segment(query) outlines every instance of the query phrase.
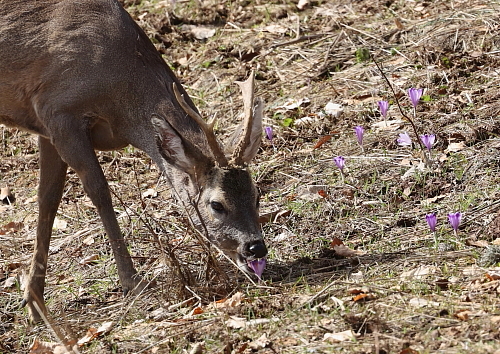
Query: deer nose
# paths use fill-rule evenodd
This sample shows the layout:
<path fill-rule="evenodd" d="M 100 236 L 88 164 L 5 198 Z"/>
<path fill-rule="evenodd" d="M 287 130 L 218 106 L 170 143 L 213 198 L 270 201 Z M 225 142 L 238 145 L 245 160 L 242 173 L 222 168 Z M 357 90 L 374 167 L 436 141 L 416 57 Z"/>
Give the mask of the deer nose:
<path fill-rule="evenodd" d="M 249 250 L 252 255 L 256 258 L 262 258 L 266 256 L 267 254 L 267 248 L 263 242 L 261 241 L 259 241 L 255 243 L 251 245 L 250 244 Z"/>

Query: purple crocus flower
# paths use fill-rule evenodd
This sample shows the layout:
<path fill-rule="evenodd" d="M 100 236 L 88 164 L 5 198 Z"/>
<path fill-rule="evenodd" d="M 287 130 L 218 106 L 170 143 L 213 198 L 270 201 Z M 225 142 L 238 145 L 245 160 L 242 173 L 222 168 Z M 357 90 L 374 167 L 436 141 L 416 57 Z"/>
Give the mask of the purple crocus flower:
<path fill-rule="evenodd" d="M 414 108 L 416 108 L 423 93 L 423 89 L 410 88 L 408 91 L 408 94 L 411 102 Z"/>
<path fill-rule="evenodd" d="M 410 137 L 407 132 L 405 132 L 399 134 L 399 138 L 397 139 L 397 143 L 401 146 L 411 146 L 412 144 L 411 138 Z"/>
<path fill-rule="evenodd" d="M 378 105 L 381 115 L 385 118 L 386 118 L 388 109 L 389 107 L 389 102 L 387 101 L 378 101 Z"/>
<path fill-rule="evenodd" d="M 266 127 L 265 128 L 265 132 L 267 139 L 271 141 L 272 143 L 273 137 L 273 131 L 272 127 L 268 127 L 270 126 Z"/>
<path fill-rule="evenodd" d="M 426 220 L 431 232 L 435 232 L 436 231 L 437 219 L 436 213 L 431 213 L 426 215 Z"/>
<path fill-rule="evenodd" d="M 358 142 L 359 145 L 362 146 L 363 142 L 364 128 L 361 126 L 356 126 L 354 129 Z"/>
<path fill-rule="evenodd" d="M 420 136 L 421 141 L 422 141 L 426 148 L 430 151 L 435 141 L 435 135 L 431 134 L 425 134 Z"/>
<path fill-rule="evenodd" d="M 259 279 L 260 281 L 261 277 L 261 276 L 266 266 L 266 258 L 260 258 L 262 259 L 258 259 L 251 261 L 248 262 L 248 265 L 254 272 Z"/>
<path fill-rule="evenodd" d="M 450 224 L 455 232 L 457 231 L 460 224 L 462 215 L 460 212 L 455 212 L 457 213 L 449 213 L 448 215 L 448 219 Z"/>
<path fill-rule="evenodd" d="M 338 156 L 334 158 L 334 161 L 337 167 L 342 171 L 345 165 L 345 158 L 342 156 Z"/>

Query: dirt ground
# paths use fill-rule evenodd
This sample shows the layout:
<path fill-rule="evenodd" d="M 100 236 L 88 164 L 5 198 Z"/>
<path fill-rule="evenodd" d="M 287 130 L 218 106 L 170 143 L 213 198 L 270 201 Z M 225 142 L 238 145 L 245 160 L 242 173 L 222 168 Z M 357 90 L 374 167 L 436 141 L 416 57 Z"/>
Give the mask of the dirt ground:
<path fill-rule="evenodd" d="M 249 280 L 214 250 L 209 252 L 198 242 L 182 207 L 178 205 L 146 154 L 131 148 L 98 154 L 113 193 L 118 218 L 139 272 L 158 284 L 138 297 L 123 297 L 108 243 L 98 216 L 74 172 L 70 171 L 50 250 L 46 295 L 50 316 L 46 325 L 29 326 L 25 309 L 19 309 L 24 276 L 30 260 L 36 223 L 38 163 L 36 136 L 0 126 L 1 140 L 0 187 L 9 187 L 16 199 L 12 204 L 3 199 L 0 214 L 0 353 L 62 353 L 64 344 L 70 352 L 97 353 L 500 353 L 500 137 L 500 5 L 498 1 L 345 1 L 264 1 L 256 0 L 212 1 L 130 1 L 124 5 L 164 56 L 205 117 L 218 117 L 217 134 L 222 139 L 232 134 L 243 108 L 236 81 L 245 79 L 252 69 L 256 72 L 256 94 L 266 100 L 264 126 L 273 128 L 273 141 L 264 138 L 258 156 L 250 168 L 260 190 L 263 233 L 270 252 L 262 283 Z M 425 89 L 415 112 L 406 92 L 409 88 Z M 437 138 L 430 151 L 420 144 L 418 135 L 432 134 Z M 462 213 L 461 223 L 455 231 L 448 222 L 448 213 Z M 425 215 L 437 213 L 437 229 L 431 233 Z M 412 138 L 411 146 L 401 146 L 396 139 L 406 132 Z M 378 101 L 390 102 L 387 118 L 381 117 Z M 353 131 L 357 125 L 365 128 L 362 146 Z M 337 155 L 346 158 L 342 172 L 333 161 Z"/>

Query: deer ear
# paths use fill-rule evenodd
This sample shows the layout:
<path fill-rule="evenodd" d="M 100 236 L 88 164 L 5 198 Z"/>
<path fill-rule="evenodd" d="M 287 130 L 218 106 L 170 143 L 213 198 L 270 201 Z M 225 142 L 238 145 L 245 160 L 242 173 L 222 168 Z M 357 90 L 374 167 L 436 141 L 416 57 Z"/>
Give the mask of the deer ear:
<path fill-rule="evenodd" d="M 253 111 L 254 116 L 252 124 L 249 143 L 246 147 L 243 153 L 242 158 L 243 162 L 247 164 L 256 156 L 260 145 L 263 132 L 262 129 L 262 121 L 264 104 L 262 98 L 259 97 L 255 99 L 254 113 Z M 227 148 L 226 154 L 229 156 L 236 145 L 241 139 L 244 126 L 244 121 L 237 128 L 233 135 L 229 138 L 227 143 L 225 145 Z"/>
<path fill-rule="evenodd" d="M 164 119 L 155 115 L 150 119 L 155 129 L 156 135 L 156 140 L 159 151 L 162 156 L 168 163 L 189 174 L 193 174 L 196 163 L 192 157 L 192 151 L 189 151 L 192 144 L 183 139 L 179 133 Z"/>

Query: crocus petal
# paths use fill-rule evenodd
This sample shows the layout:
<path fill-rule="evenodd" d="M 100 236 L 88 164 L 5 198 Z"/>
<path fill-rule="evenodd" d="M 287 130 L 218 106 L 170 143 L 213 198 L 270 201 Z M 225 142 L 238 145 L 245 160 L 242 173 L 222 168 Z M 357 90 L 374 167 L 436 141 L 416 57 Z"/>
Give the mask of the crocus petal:
<path fill-rule="evenodd" d="M 364 128 L 361 126 L 356 126 L 354 129 L 359 145 L 361 146 L 363 142 Z"/>
<path fill-rule="evenodd" d="M 458 228 L 460 224 L 462 215 L 460 212 L 455 212 L 457 213 L 449 213 L 448 216 L 449 222 L 453 229 L 454 230 L 458 230 Z"/>
<path fill-rule="evenodd" d="M 251 261 L 248 262 L 249 267 L 252 269 L 259 279 L 261 279 L 261 276 L 266 266 L 266 258 L 262 258 L 260 259 L 259 259 Z"/>
<path fill-rule="evenodd" d="M 387 101 L 378 101 L 378 105 L 381 115 L 385 118 L 386 118 L 388 109 L 389 107 L 389 102 Z"/>
<path fill-rule="evenodd" d="M 435 141 L 435 135 L 431 134 L 424 134 L 426 135 L 421 135 L 420 138 L 423 143 L 428 150 L 430 151 Z"/>
<path fill-rule="evenodd" d="M 412 144 L 410 136 L 409 137 L 408 133 L 404 132 L 399 134 L 399 138 L 397 139 L 397 143 L 401 146 L 411 146 Z"/>
<path fill-rule="evenodd" d="M 431 232 L 435 232 L 437 223 L 437 220 L 436 213 L 426 214 L 426 220 L 431 231 Z"/>
<path fill-rule="evenodd" d="M 338 156 L 334 158 L 334 161 L 337 167 L 341 170 L 344 168 L 345 164 L 345 158 L 342 156 Z"/>
<path fill-rule="evenodd" d="M 421 97 L 423 93 L 423 89 L 410 88 L 408 91 L 408 94 L 411 102 L 414 107 L 416 107 L 418 104 Z"/>
<path fill-rule="evenodd" d="M 267 139 L 271 141 L 272 141 L 273 137 L 273 131 L 272 127 L 268 127 L 270 126 L 266 127 L 265 126 L 265 131 Z"/>

